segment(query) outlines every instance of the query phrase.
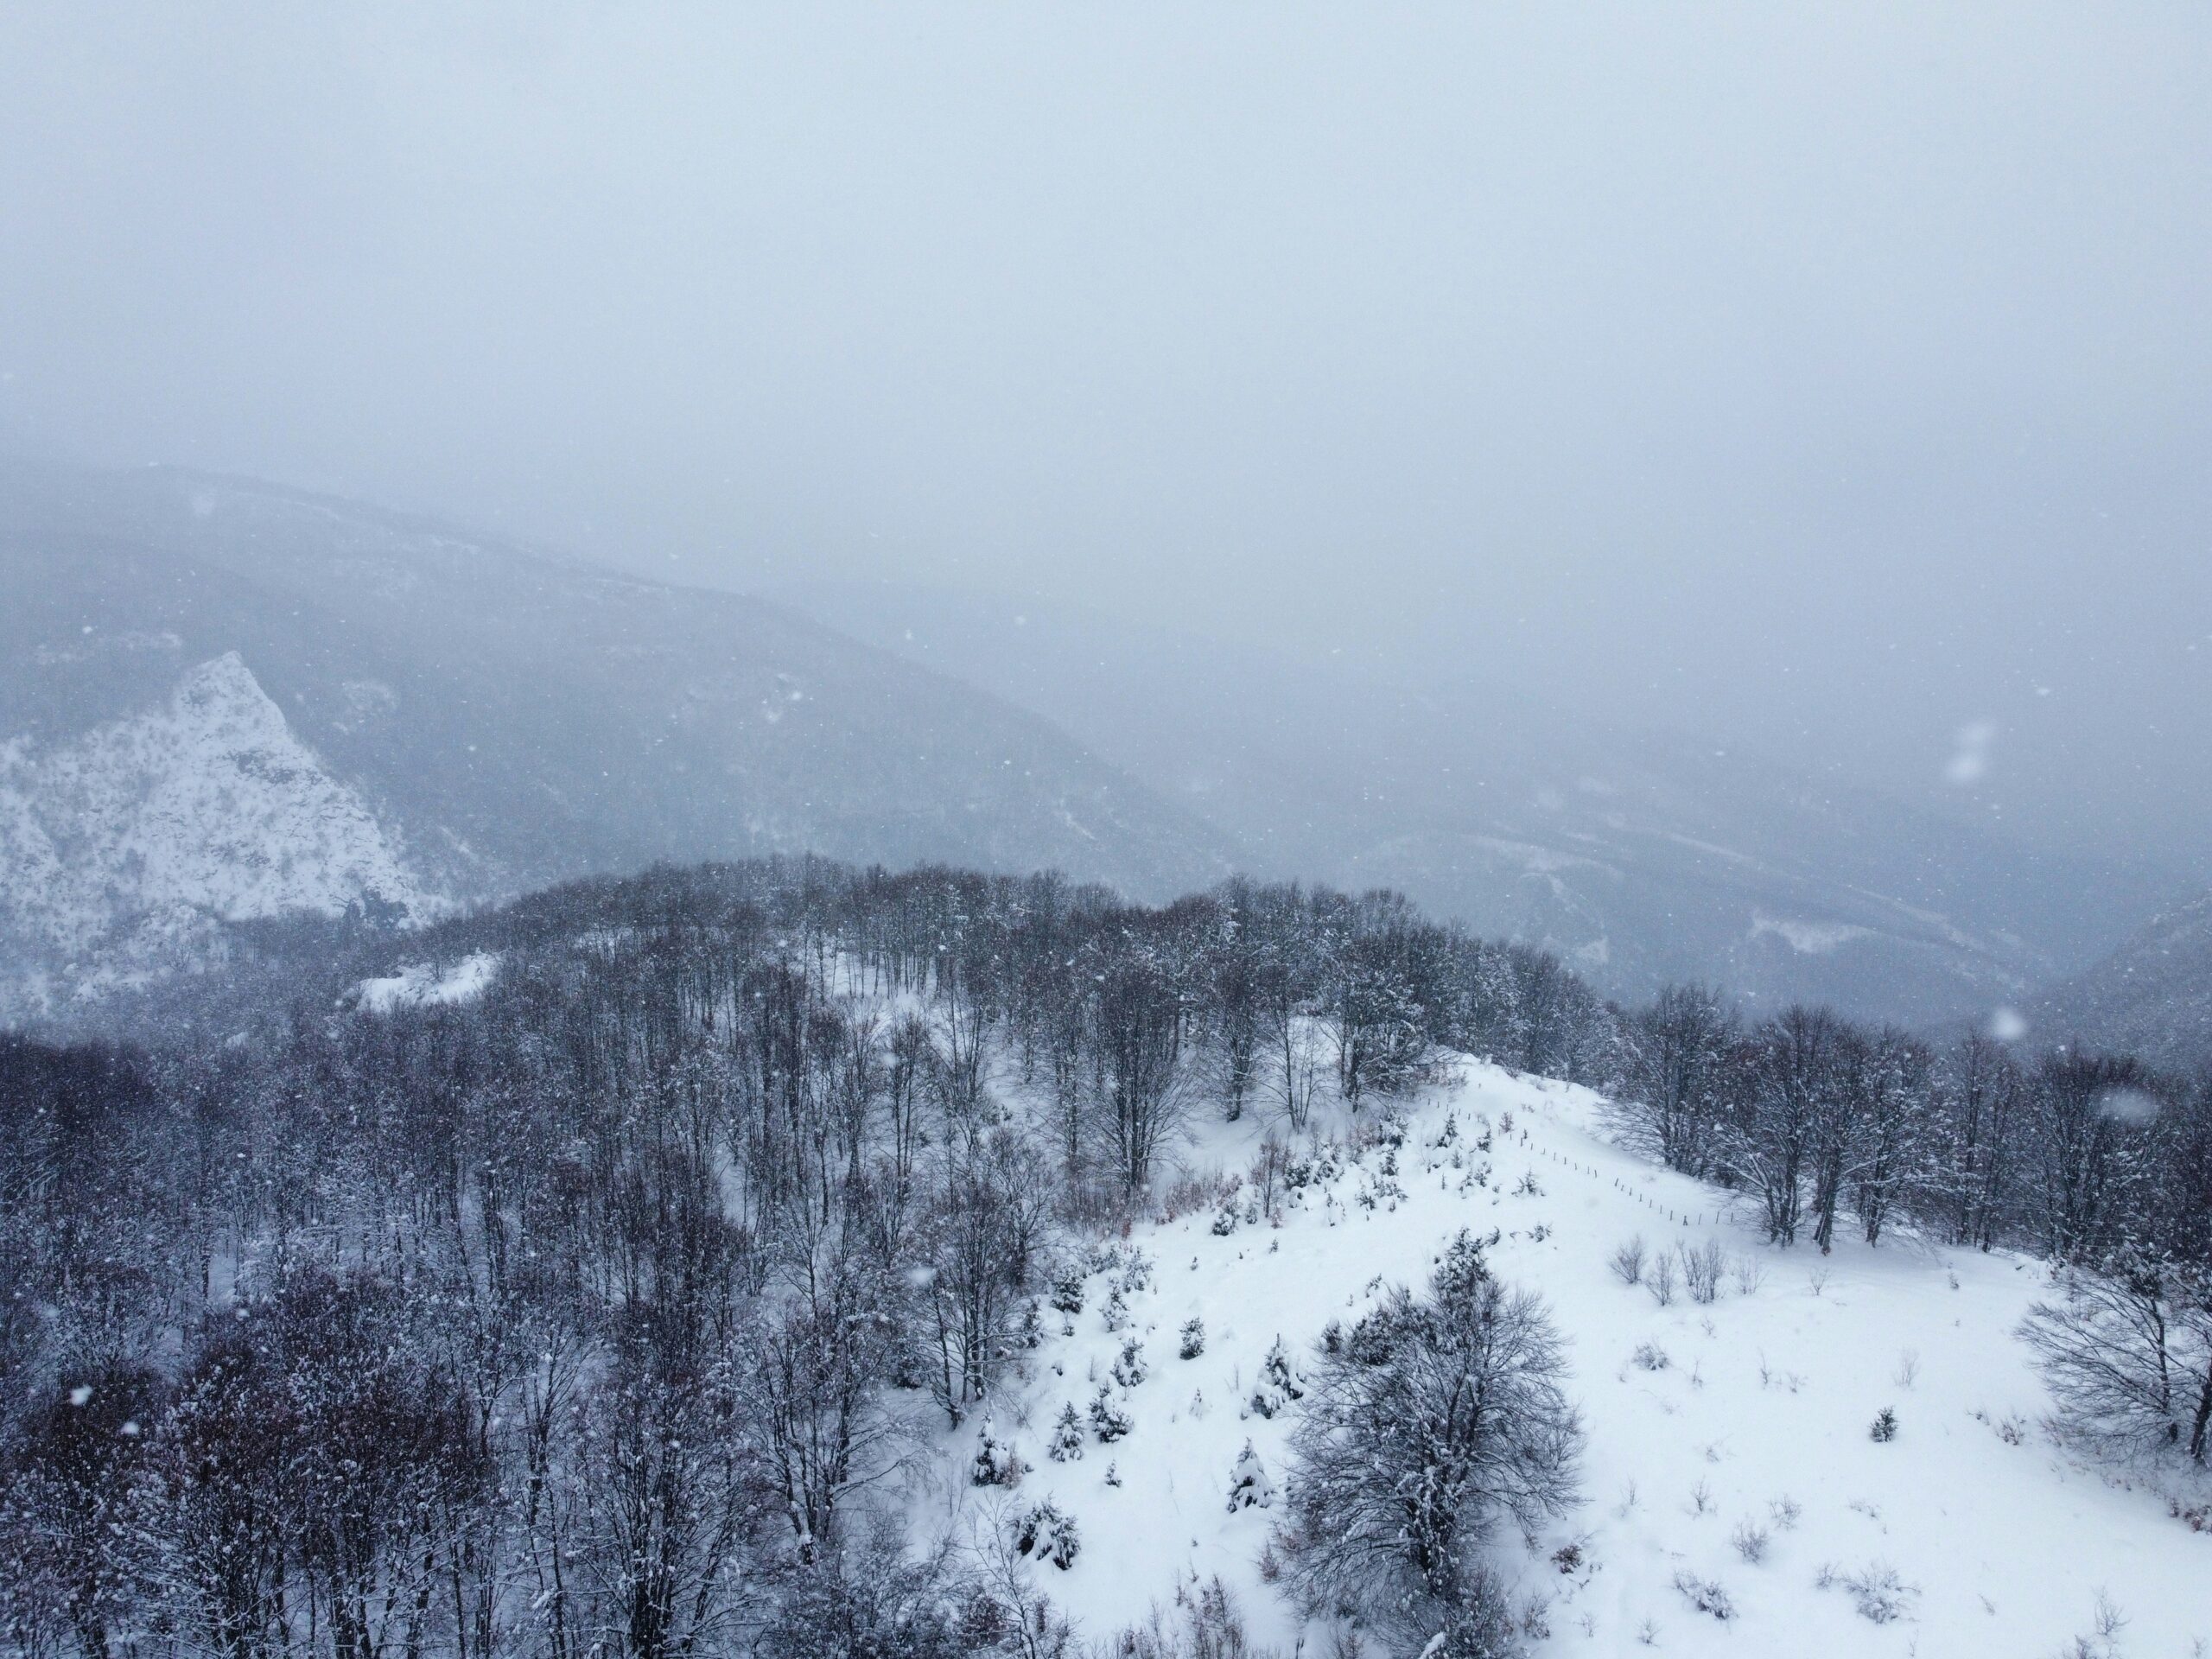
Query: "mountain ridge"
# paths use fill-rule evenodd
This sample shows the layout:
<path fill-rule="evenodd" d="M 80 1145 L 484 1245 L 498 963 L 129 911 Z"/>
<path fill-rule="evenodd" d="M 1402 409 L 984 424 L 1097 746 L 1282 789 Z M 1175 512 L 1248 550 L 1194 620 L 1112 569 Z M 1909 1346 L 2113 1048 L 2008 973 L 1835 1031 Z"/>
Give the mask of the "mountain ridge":
<path fill-rule="evenodd" d="M 402 853 L 398 835 L 297 738 L 235 651 L 187 669 L 163 702 L 58 742 L 19 736 L 0 745 L 0 945 L 13 963 L 0 988 L 0 1013 L 47 1014 L 219 953 L 224 927 L 303 911 L 328 914 L 361 908 L 429 918 L 449 906 Z"/>
<path fill-rule="evenodd" d="M 45 750 L 161 703 L 195 665 L 235 657 L 304 747 L 407 845 L 420 887 L 462 903 L 505 896 L 575 875 L 632 870 L 654 861 L 810 851 L 862 862 L 954 861 L 1005 870 L 1054 868 L 1149 899 L 1205 885 L 1229 873 L 1229 851 L 1207 824 L 1148 791 L 1035 715 L 757 599 L 652 582 L 467 535 L 433 522 L 253 482 L 159 468 L 122 475 L 17 462 L 0 471 L 0 735 Z"/>
<path fill-rule="evenodd" d="M 2156 915 L 2118 949 L 2089 969 L 2050 988 L 2034 1003 L 2030 1018 L 2050 1038 L 2141 1056 L 2153 1064 L 2178 1070 L 2212 1070 L 2212 892 Z"/>
<path fill-rule="evenodd" d="M 1394 887 L 1481 931 L 1552 947 L 1613 995 L 1639 999 L 1669 980 L 1713 980 L 1762 1007 L 1801 1000 L 1916 1026 L 2012 1004 L 2117 944 L 2126 922 L 2167 902 L 2179 878 L 2067 857 L 1875 796 L 1836 777 L 1672 734 L 1565 716 L 1535 687 L 1483 685 L 1461 664 L 1409 664 L 1387 676 L 1337 658 L 1297 658 L 1247 642 L 1204 639 L 1179 629 L 1058 613 L 1039 601 L 886 583 L 817 583 L 775 591 L 834 626 L 1038 709 L 1112 760 L 1219 824 L 1247 861 L 1274 874 Z"/>

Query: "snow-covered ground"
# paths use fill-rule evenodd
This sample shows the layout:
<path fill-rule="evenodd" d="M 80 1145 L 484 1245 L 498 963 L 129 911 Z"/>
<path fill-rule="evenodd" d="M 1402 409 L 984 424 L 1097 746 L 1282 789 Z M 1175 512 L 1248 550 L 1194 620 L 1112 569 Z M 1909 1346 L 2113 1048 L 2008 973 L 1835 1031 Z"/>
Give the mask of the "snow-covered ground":
<path fill-rule="evenodd" d="M 333 775 L 298 736 L 235 652 L 185 671 L 164 702 L 61 742 L 41 745 L 28 735 L 0 736 L 0 1014 L 45 1013 L 62 995 L 92 997 L 209 959 L 222 925 L 305 911 L 334 915 L 367 898 L 402 906 L 418 920 L 442 908 L 361 792 Z"/>
<path fill-rule="evenodd" d="M 354 987 L 352 1000 L 356 1007 L 372 1013 L 389 1013 L 396 1008 L 463 1003 L 478 998 L 490 985 L 499 964 L 497 952 L 475 952 L 442 969 L 435 964 L 419 963 L 403 967 L 391 976 L 364 979 Z"/>
<path fill-rule="evenodd" d="M 1455 1230 L 1502 1230 L 1490 1257 L 1502 1277 L 1543 1294 L 1567 1338 L 1588 1435 L 1582 1507 L 1530 1550 L 1509 1538 L 1504 1559 L 1523 1590 L 1551 1598 L 1547 1652 L 2044 1656 L 2094 1627 L 2100 1592 L 2128 1619 L 2119 1652 L 2182 1656 L 2212 1641 L 2212 1539 L 2171 1515 L 2165 1493 L 2098 1472 L 2053 1446 L 2038 1425 L 2044 1395 L 2012 1332 L 2047 1278 L 2031 1260 L 1937 1248 L 1910 1239 L 1779 1251 L 1726 1213 L 1714 1191 L 1645 1164 L 1602 1140 L 1588 1092 L 1469 1061 L 1410 1110 L 1391 1179 L 1380 1145 L 1285 1206 L 1280 1227 L 1243 1221 L 1222 1236 L 1212 1209 L 1136 1229 L 1127 1243 L 1151 1262 L 1150 1285 L 1127 1292 L 1128 1330 L 1109 1332 L 1101 1314 L 1120 1269 L 1094 1274 L 1071 1319 L 1046 1310 L 1046 1339 L 993 1403 L 992 1431 L 1030 1466 L 1013 1491 L 968 1484 L 979 1421 L 944 1433 L 928 1503 L 939 1527 L 959 1533 L 995 1505 L 1022 1510 L 1049 1496 L 1077 1522 L 1081 1550 L 1071 1568 L 1028 1568 L 1088 1636 L 1103 1637 L 1192 1580 L 1220 1576 L 1238 1597 L 1255 1636 L 1294 1652 L 1302 1632 L 1259 1564 L 1281 1506 L 1230 1510 L 1232 1471 L 1247 1440 L 1279 1487 L 1296 1408 L 1264 1417 L 1248 1408 L 1276 1338 L 1302 1363 L 1328 1320 L 1353 1321 L 1383 1281 L 1420 1283 Z M 1654 1250 L 1718 1239 L 1732 1260 L 1716 1301 L 1700 1306 L 1679 1286 L 1669 1306 L 1608 1268 L 1615 1247 L 1640 1232 Z M 1064 1402 L 1084 1413 L 1131 1334 L 1141 1340 L 1148 1376 L 1131 1389 L 1110 1385 L 1135 1427 L 1110 1446 L 1087 1431 L 1081 1461 L 1052 1462 L 1046 1449 Z M 1245 1167 L 1263 1129 L 1249 1121 L 1207 1126 L 1186 1154 L 1194 1169 Z M 1721 1587 L 1733 1616 L 1700 1612 L 1675 1582 L 1683 1573 Z M 1205 1328 L 1203 1354 L 1179 1358 L 1179 1330 L 1195 1316 Z M 1885 1407 L 1896 1412 L 1895 1440 L 1878 1444 L 1869 1428 Z M 1571 1544 L 1580 1564 L 1562 1572 L 1554 1553 Z"/>

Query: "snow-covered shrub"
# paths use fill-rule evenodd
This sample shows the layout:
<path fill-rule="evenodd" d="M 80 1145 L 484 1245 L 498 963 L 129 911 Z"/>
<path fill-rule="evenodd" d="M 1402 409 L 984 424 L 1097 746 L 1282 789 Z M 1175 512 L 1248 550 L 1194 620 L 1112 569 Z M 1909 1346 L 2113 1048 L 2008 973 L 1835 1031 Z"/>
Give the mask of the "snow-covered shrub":
<path fill-rule="evenodd" d="M 1289 1402 L 1303 1397 L 1304 1389 L 1292 1364 L 1281 1338 L 1278 1336 L 1263 1361 L 1261 1377 L 1249 1401 L 1250 1409 L 1263 1417 L 1272 1418 Z"/>
<path fill-rule="evenodd" d="M 1747 1564 L 1757 1565 L 1764 1561 L 1768 1552 L 1770 1535 L 1766 1529 L 1749 1520 L 1738 1522 L 1732 1535 L 1732 1543 L 1738 1554 Z"/>
<path fill-rule="evenodd" d="M 1232 1513 L 1250 1507 L 1271 1508 L 1275 1496 L 1274 1484 L 1252 1443 L 1248 1438 L 1233 1468 L 1228 1498 L 1228 1510 Z"/>
<path fill-rule="evenodd" d="M 2057 1651 L 2056 1659 L 2121 1659 L 2123 1650 L 2120 1640 L 2120 1633 L 2131 1621 L 2106 1592 L 2101 1589 L 2095 1596 L 2094 1631 L 2076 1634 Z M 2205 1645 L 2201 1639 L 2194 1643 L 2195 1649 L 2201 1651 Z"/>
<path fill-rule="evenodd" d="M 1134 1389 L 1145 1381 L 1148 1372 L 1141 1344 L 1134 1336 L 1125 1339 L 1111 1370 L 1114 1381 L 1125 1389 Z"/>
<path fill-rule="evenodd" d="M 988 1415 L 982 1424 L 977 1446 L 970 1465 L 970 1484 L 979 1486 L 990 1485 L 1010 1487 L 1017 1484 L 1027 1471 L 1010 1444 L 1000 1440 L 993 1434 L 991 1422 Z"/>
<path fill-rule="evenodd" d="M 1012 1525 L 1012 1536 L 1016 1555 L 1049 1562 L 1064 1570 L 1071 1567 L 1080 1549 L 1079 1532 L 1072 1517 L 1065 1513 L 1051 1499 L 1045 1499 L 1022 1513 Z"/>
<path fill-rule="evenodd" d="M 1647 1341 L 1637 1347 L 1632 1355 L 1632 1362 L 1639 1368 L 1649 1372 L 1656 1372 L 1667 1369 L 1671 1363 L 1667 1352 L 1655 1344 Z"/>
<path fill-rule="evenodd" d="M 1089 1408 L 1089 1416 L 1093 1429 L 1101 1443 L 1112 1443 L 1127 1435 L 1135 1427 L 1131 1416 L 1116 1404 L 1108 1389 L 1102 1383 Z"/>
<path fill-rule="evenodd" d="M 1726 1253 L 1717 1239 L 1709 1238 L 1699 1248 L 1680 1243 L 1675 1247 L 1684 1283 L 1692 1301 L 1700 1305 L 1710 1305 L 1718 1300 L 1720 1284 L 1727 1265 Z"/>
<path fill-rule="evenodd" d="M 1355 1202 L 1370 1211 L 1379 1209 L 1395 1210 L 1397 1204 L 1406 1197 L 1404 1187 L 1386 1172 L 1374 1176 L 1363 1175 L 1360 1185 L 1354 1194 Z"/>
<path fill-rule="evenodd" d="M 1203 1586 L 1179 1582 L 1171 1610 L 1155 1603 L 1143 1623 L 1123 1628 L 1096 1651 L 1122 1659 L 1264 1659 L 1274 1650 L 1260 1647 L 1249 1636 L 1233 1597 L 1217 1576 Z"/>
<path fill-rule="evenodd" d="M 1609 1267 L 1625 1286 L 1634 1287 L 1641 1282 L 1647 1258 L 1647 1246 L 1642 1234 L 1632 1236 L 1615 1249 L 1609 1259 Z"/>
<path fill-rule="evenodd" d="M 1210 1230 L 1214 1236 L 1225 1236 L 1233 1233 L 1238 1225 L 1239 1218 L 1234 1205 L 1225 1204 L 1215 1213 Z"/>
<path fill-rule="evenodd" d="M 1125 1295 L 1133 1295 L 1150 1287 L 1153 1284 L 1156 1265 L 1153 1258 L 1141 1249 L 1131 1245 L 1121 1253 L 1116 1279 L 1118 1287 Z"/>
<path fill-rule="evenodd" d="M 1070 1316 L 1079 1313 L 1084 1308 L 1085 1274 L 1078 1265 L 1070 1264 L 1060 1270 L 1052 1281 L 1050 1301 L 1055 1310 Z"/>
<path fill-rule="evenodd" d="M 1676 1286 L 1675 1266 L 1672 1255 L 1662 1252 L 1653 1262 L 1646 1275 L 1646 1286 L 1657 1305 L 1663 1306 L 1670 1306 L 1675 1298 Z"/>
<path fill-rule="evenodd" d="M 1117 1284 L 1111 1291 L 1102 1308 L 1102 1320 L 1106 1330 L 1111 1332 L 1117 1332 L 1126 1328 L 1132 1319 L 1121 1287 Z"/>
<path fill-rule="evenodd" d="M 1080 1460 L 1083 1456 L 1084 1442 L 1080 1421 L 1072 1402 L 1067 1402 L 1056 1423 L 1052 1435 L 1047 1446 L 1047 1455 L 1056 1462 Z"/>
<path fill-rule="evenodd" d="M 1893 1408 L 1885 1406 L 1873 1421 L 1869 1430 L 1869 1438 L 1878 1443 L 1887 1443 L 1895 1440 L 1897 1431 L 1897 1421 Z"/>
<path fill-rule="evenodd" d="M 1186 1361 L 1198 1357 L 1205 1351 L 1205 1336 L 1203 1319 L 1195 1314 L 1181 1326 L 1179 1335 L 1179 1357 Z"/>
<path fill-rule="evenodd" d="M 1904 1582 L 1895 1569 L 1882 1562 L 1875 1560 L 1857 1573 L 1841 1575 L 1840 1583 L 1852 1598 L 1856 1612 L 1876 1624 L 1885 1624 L 1904 1616 L 1918 1591 Z"/>
<path fill-rule="evenodd" d="M 1700 1579 L 1685 1570 L 1675 1573 L 1673 1586 L 1698 1611 L 1705 1613 L 1721 1622 L 1730 1621 L 1736 1615 L 1732 1600 L 1723 1586 L 1715 1580 Z"/>
<path fill-rule="evenodd" d="M 1317 1149 L 1309 1158 L 1293 1160 L 1286 1168 L 1284 1178 L 1287 1185 L 1296 1190 L 1325 1185 L 1338 1178 L 1343 1168 L 1340 1148 L 1332 1141 Z"/>
<path fill-rule="evenodd" d="M 1283 1570 L 1283 1560 L 1274 1537 L 1270 1536 L 1263 1544 L 1255 1563 L 1262 1581 L 1271 1586 L 1279 1582 Z"/>

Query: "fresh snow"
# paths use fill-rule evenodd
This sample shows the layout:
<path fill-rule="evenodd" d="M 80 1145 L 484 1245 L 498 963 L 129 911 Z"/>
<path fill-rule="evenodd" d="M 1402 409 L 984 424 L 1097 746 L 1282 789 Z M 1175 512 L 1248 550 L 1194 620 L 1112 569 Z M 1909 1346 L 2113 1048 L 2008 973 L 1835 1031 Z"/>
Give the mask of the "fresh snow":
<path fill-rule="evenodd" d="M 360 792 L 336 779 L 297 737 L 236 652 L 188 670 L 162 704 L 50 746 L 21 735 L 0 741 L 0 936 L 19 982 L 0 986 L 0 1008 L 136 982 L 212 949 L 220 925 L 305 911 L 334 914 L 370 896 L 404 906 L 417 917 L 440 908 Z M 40 963 L 51 975 L 33 984 Z"/>
<path fill-rule="evenodd" d="M 477 952 L 442 970 L 435 964 L 413 964 L 404 967 L 392 976 L 364 979 L 354 987 L 351 1000 L 355 1006 L 367 1012 L 383 1014 L 404 1007 L 416 1007 L 435 1004 L 462 1004 L 474 1000 L 488 988 L 497 970 L 499 956 L 492 952 Z"/>
<path fill-rule="evenodd" d="M 1014 1491 L 969 1484 L 982 1414 L 942 1434 L 930 1517 L 955 1537 L 1051 1497 L 1077 1523 L 1081 1550 L 1071 1567 L 1024 1567 L 1093 1639 L 1136 1621 L 1183 1584 L 1218 1574 L 1236 1593 L 1256 1637 L 1295 1652 L 1300 1623 L 1257 1565 L 1281 1504 L 1230 1506 L 1244 1446 L 1280 1491 L 1297 1407 L 1265 1417 L 1247 1408 L 1277 1338 L 1301 1368 L 1331 1319 L 1351 1325 L 1386 1281 L 1420 1283 L 1456 1229 L 1503 1232 L 1489 1257 L 1503 1278 L 1542 1293 L 1566 1338 L 1588 1438 L 1582 1506 L 1529 1548 L 1510 1535 L 1498 1547 L 1521 1591 L 1550 1598 L 1548 1653 L 1725 1652 L 1754 1656 L 2041 1656 L 2092 1627 L 2100 1591 L 2127 1616 L 2126 1653 L 2183 1656 L 2212 1634 L 2212 1541 L 2172 1516 L 2155 1482 L 2101 1473 L 2054 1446 L 2037 1424 L 2047 1401 L 2012 1332 L 2049 1281 L 2041 1264 L 2013 1254 L 1949 1250 L 1909 1239 L 1780 1251 L 1726 1213 L 1721 1194 L 1616 1149 L 1597 1133 L 1599 1101 L 1586 1090 L 1467 1061 L 1409 1111 L 1393 1183 L 1378 1146 L 1284 1210 L 1281 1227 L 1242 1222 L 1222 1236 L 1212 1209 L 1136 1228 L 1127 1243 L 1152 1261 L 1151 1287 L 1126 1295 L 1134 1324 L 1114 1333 L 1101 1320 L 1113 1273 L 1093 1274 L 1070 1336 L 1048 1305 L 1045 1341 L 990 1405 L 991 1429 L 1029 1468 Z M 1639 1232 L 1655 1250 L 1717 1238 L 1732 1260 L 1716 1303 L 1660 1305 L 1609 1269 L 1614 1247 Z M 1135 1426 L 1110 1446 L 1087 1431 L 1081 1461 L 1052 1462 L 1046 1446 L 1065 1402 L 1084 1414 L 1132 1334 L 1142 1343 L 1148 1375 L 1133 1389 L 1111 1388 Z M 1208 1126 L 1187 1154 L 1192 1168 L 1243 1169 L 1262 1130 L 1249 1120 Z M 1895 1573 L 1894 1618 L 1864 1617 L 1849 1580 Z M 1719 1585 L 1734 1614 L 1724 1624 L 1692 1604 L 1699 1585 Z M 1764 1560 L 1746 1562 L 1731 1539 L 1744 1524 L 1768 1533 Z M 1204 1352 L 1179 1359 L 1179 1332 L 1194 1316 L 1205 1324 Z M 1896 1440 L 1877 1444 L 1869 1429 L 1885 1407 L 1897 1413 Z M 1447 1118 L 1457 1121 L 1457 1148 L 1435 1147 Z M 1572 1543 L 1580 1563 L 1563 1572 L 1554 1554 Z"/>
<path fill-rule="evenodd" d="M 1751 938 L 1770 933 L 1783 940 L 1792 950 L 1803 955 L 1819 955 L 1829 953 L 1857 938 L 1869 937 L 1872 931 L 1864 926 L 1833 921 L 1817 921 L 1774 917 L 1762 912 L 1754 913 Z"/>

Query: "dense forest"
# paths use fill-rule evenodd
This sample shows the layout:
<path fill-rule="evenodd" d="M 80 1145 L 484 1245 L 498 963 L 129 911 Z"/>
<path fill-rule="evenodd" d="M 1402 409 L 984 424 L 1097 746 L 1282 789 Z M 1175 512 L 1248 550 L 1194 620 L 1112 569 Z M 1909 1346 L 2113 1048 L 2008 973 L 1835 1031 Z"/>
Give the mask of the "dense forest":
<path fill-rule="evenodd" d="M 1054 878 L 864 871 L 803 860 L 703 868 L 580 883 L 406 936 L 359 922 L 238 956 L 169 1026 L 130 1045 L 0 1040 L 0 1646 L 25 1655 L 451 1659 L 1067 1653 L 1077 1642 L 1001 1552 L 925 1535 L 896 1497 L 916 1434 L 973 1418 L 1024 1354 L 1073 1262 L 1162 1206 L 1193 1203 L 1180 1136 L 1202 1114 L 1264 1122 L 1268 1188 L 1294 1181 L 1347 1124 L 1382 1123 L 1451 1051 L 1603 1090 L 1628 1144 L 1730 1192 L 1778 1249 L 1827 1251 L 1841 1232 L 2033 1251 L 2064 1264 L 2066 1286 L 2025 1332 L 2073 1428 L 2088 1439 L 2205 1463 L 2212 1415 L 2212 1084 L 2066 1046 L 1860 1028 L 1816 1008 L 1754 1017 L 1694 985 L 1636 1009 L 1608 1005 L 1552 955 L 1433 924 L 1397 896 L 1237 882 L 1155 909 Z M 1518 1341 L 1511 1493 L 1469 1486 L 1455 1503 L 1554 1506 L 1568 1490 L 1574 1431 L 1539 1302 L 1490 1280 L 1476 1239 L 1316 1365 L 1315 1423 L 1283 1528 L 1287 1589 L 1345 1608 L 1344 1519 L 1376 1500 L 1338 1454 L 1382 1427 L 1413 1368 Z M 1438 1653 L 1503 1651 L 1479 1560 L 1442 1520 L 1390 1534 Z M 1236 1654 L 1233 1611 L 1196 1607 L 1185 1631 L 1085 1632 L 1115 1654 Z M 496 963 L 472 997 L 378 1001 L 348 988 L 399 963 L 423 963 L 427 985 L 470 960 Z"/>

